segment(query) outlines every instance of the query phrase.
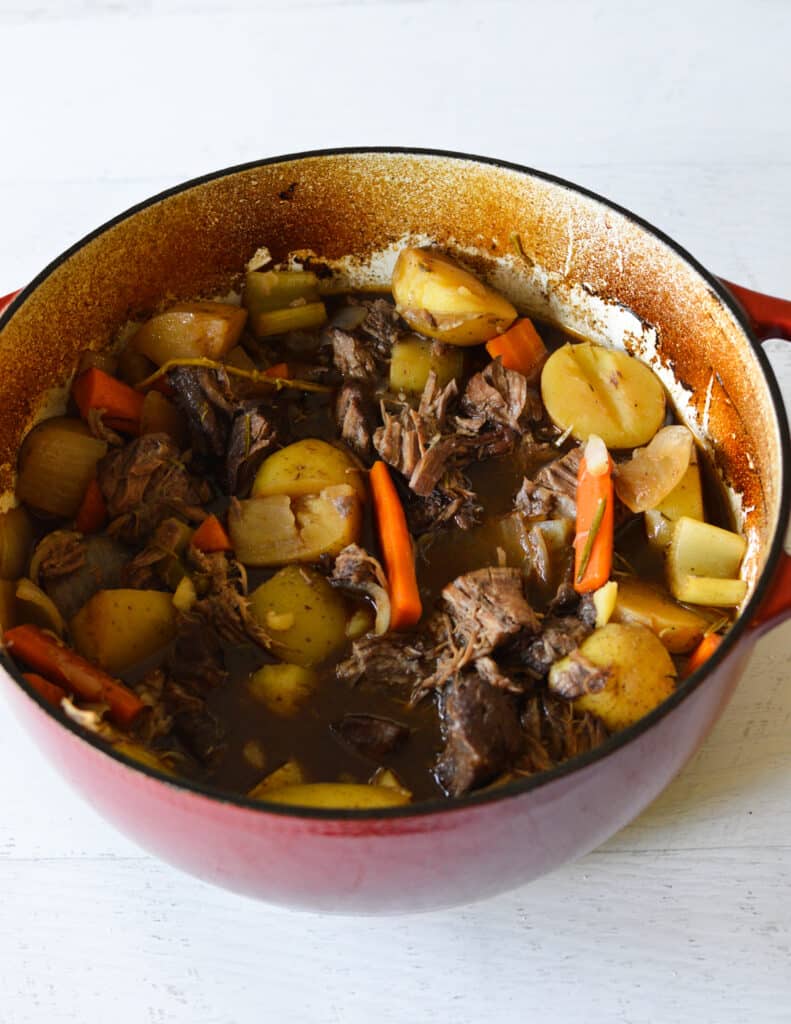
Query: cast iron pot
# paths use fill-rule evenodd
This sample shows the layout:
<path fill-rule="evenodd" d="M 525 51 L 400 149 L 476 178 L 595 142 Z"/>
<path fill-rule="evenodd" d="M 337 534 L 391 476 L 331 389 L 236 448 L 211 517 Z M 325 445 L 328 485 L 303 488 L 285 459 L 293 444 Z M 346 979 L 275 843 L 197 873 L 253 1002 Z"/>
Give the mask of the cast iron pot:
<path fill-rule="evenodd" d="M 10 495 L 19 440 L 44 410 L 44 394 L 67 384 L 81 349 L 103 347 L 130 318 L 144 318 L 168 300 L 225 293 L 256 249 L 264 243 L 277 261 L 296 250 L 311 250 L 341 272 L 351 285 L 387 282 L 396 249 L 406 241 L 435 243 L 464 257 L 528 311 L 636 352 L 659 372 L 680 414 L 712 453 L 749 545 L 744 567 L 751 589 L 738 621 L 714 656 L 654 712 L 594 750 L 549 773 L 458 800 L 376 812 L 330 812 L 269 806 L 167 778 L 111 752 L 38 698 L 5 655 L 4 687 L 20 720 L 56 765 L 98 811 L 151 852 L 213 883 L 291 907 L 350 913 L 424 910 L 479 899 L 528 881 L 605 841 L 651 802 L 700 745 L 733 691 L 758 635 L 791 612 L 791 559 L 782 551 L 791 489 L 788 428 L 778 389 L 759 342 L 767 336 L 791 336 L 791 304 L 723 285 L 673 242 L 638 218 L 596 195 L 542 173 L 497 161 L 431 151 L 357 150 L 300 154 L 237 167 L 185 184 L 147 201 L 100 228 L 54 262 L 9 303 L 0 323 L 0 492 Z M 512 234 L 520 236 L 524 258 L 513 255 Z"/>

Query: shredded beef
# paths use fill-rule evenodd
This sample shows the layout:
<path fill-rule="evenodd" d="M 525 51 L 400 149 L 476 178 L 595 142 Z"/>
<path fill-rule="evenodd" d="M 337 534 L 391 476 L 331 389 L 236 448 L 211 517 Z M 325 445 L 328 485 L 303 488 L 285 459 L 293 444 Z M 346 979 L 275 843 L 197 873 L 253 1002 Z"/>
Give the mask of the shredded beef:
<path fill-rule="evenodd" d="M 537 472 L 533 480 L 526 477 L 515 501 L 516 508 L 530 518 L 567 518 L 574 519 L 576 515 L 576 500 L 577 476 L 582 454 L 582 446 L 577 446 L 563 456 L 553 460 Z"/>
<path fill-rule="evenodd" d="M 342 441 L 363 460 L 369 461 L 372 453 L 372 443 L 374 411 L 372 402 L 366 398 L 360 386 L 356 384 L 344 384 L 338 392 L 335 403 L 335 420 Z"/>
<path fill-rule="evenodd" d="M 381 414 L 384 425 L 376 429 L 373 439 L 374 447 L 381 458 L 409 479 L 421 458 L 421 445 L 419 429 L 416 420 L 416 411 L 407 406 L 403 406 L 397 415 L 391 415 L 382 403 Z"/>
<path fill-rule="evenodd" d="M 575 616 L 547 616 L 543 622 L 540 634 L 534 637 L 520 636 L 514 646 L 518 661 L 534 678 L 539 679 L 545 677 L 554 662 L 574 651 L 592 631 L 591 627 Z M 508 651 L 509 658 L 512 650 Z"/>
<path fill-rule="evenodd" d="M 167 584 L 167 571 L 179 565 L 179 548 L 184 542 L 184 524 L 180 520 L 170 517 L 160 523 L 150 541 L 123 569 L 122 578 L 124 586 L 141 589 L 154 588 Z"/>
<path fill-rule="evenodd" d="M 525 377 L 516 371 L 505 368 L 499 358 L 489 363 L 482 371 L 474 375 L 467 384 L 462 400 L 462 409 L 469 418 L 468 423 L 476 423 L 483 427 L 484 422 L 498 423 L 516 430 L 520 429 L 520 422 L 528 406 L 528 386 Z"/>
<path fill-rule="evenodd" d="M 469 650 L 468 659 L 481 657 L 490 653 L 509 637 L 519 632 L 534 634 L 540 629 L 540 620 L 525 598 L 521 573 L 517 568 L 499 567 L 487 567 L 460 576 L 443 589 L 442 598 L 452 620 L 454 633 L 458 643 Z"/>
<path fill-rule="evenodd" d="M 337 555 L 329 580 L 330 584 L 355 596 L 368 598 L 375 605 L 377 612 L 377 624 L 383 630 L 389 628 L 390 603 L 387 580 L 381 565 L 377 560 L 356 544 L 350 544 Z"/>
<path fill-rule="evenodd" d="M 167 373 L 168 381 L 175 393 L 175 401 L 187 417 L 193 449 L 220 457 L 225 454 L 230 420 L 233 414 L 234 400 L 227 374 L 223 372 L 196 367 L 178 367 Z"/>
<path fill-rule="evenodd" d="M 331 725 L 332 732 L 346 744 L 362 755 L 376 761 L 380 761 L 404 743 L 409 736 L 410 730 L 407 726 L 389 719 L 369 714 L 345 714 L 342 719 Z"/>
<path fill-rule="evenodd" d="M 370 342 L 338 327 L 332 327 L 328 332 L 333 351 L 333 361 L 336 368 L 346 379 L 362 381 L 373 384 L 381 374 L 381 364 Z"/>
<path fill-rule="evenodd" d="M 405 327 L 393 304 L 386 299 L 353 299 L 352 304 L 361 306 L 366 309 L 366 316 L 358 329 L 373 340 L 377 353 L 383 358 L 389 358 L 392 346 L 405 331 Z"/>
<path fill-rule="evenodd" d="M 206 554 L 191 545 L 188 549 L 188 558 L 194 571 L 195 582 L 199 593 L 206 592 L 193 606 L 191 613 L 203 620 L 215 630 L 219 638 L 230 644 L 254 644 L 265 649 L 271 646 L 271 637 L 255 619 L 251 613 L 247 596 L 247 578 L 245 568 L 231 555 L 221 552 Z"/>
<path fill-rule="evenodd" d="M 225 481 L 229 493 L 235 495 L 246 494 L 249 490 L 256 471 L 276 441 L 276 430 L 270 418 L 264 416 L 258 408 L 248 409 L 243 408 L 238 410 L 232 422 L 228 438 L 225 462 Z"/>
<path fill-rule="evenodd" d="M 491 686 L 478 671 L 472 670 L 454 677 L 445 687 L 440 700 L 440 712 L 445 742 L 445 747 L 435 767 L 437 777 L 450 796 L 459 796 L 494 779 L 513 764 L 522 747 L 523 740 L 515 700 L 502 690 Z"/>
<path fill-rule="evenodd" d="M 407 690 L 417 684 L 427 673 L 428 657 L 425 638 L 419 635 L 402 633 L 386 633 L 381 635 L 369 634 L 354 642 L 350 656 L 336 666 L 336 676 L 341 681 L 356 685 L 363 677 L 368 682 L 386 685 Z"/>
<path fill-rule="evenodd" d="M 546 771 L 576 755 L 587 752 L 602 743 L 607 737 L 608 733 L 601 721 L 592 715 L 580 711 L 567 701 L 558 698 L 547 692 L 541 692 L 530 698 L 524 703 L 521 715 L 521 721 L 526 749 L 516 765 L 517 773 L 530 775 Z"/>
<path fill-rule="evenodd" d="M 440 432 L 445 428 L 448 417 L 448 410 L 458 396 L 458 387 L 455 379 L 450 380 L 443 388 L 439 385 L 436 372 L 432 369 L 429 374 L 421 396 L 417 412 L 424 442 L 436 433 Z"/>
<path fill-rule="evenodd" d="M 132 441 L 123 448 L 109 452 L 98 464 L 97 477 L 111 520 L 109 531 L 128 543 L 136 543 L 148 536 L 165 516 L 174 512 L 200 520 L 205 516 L 200 508 L 211 496 L 209 485 L 189 473 L 173 440 L 167 434 L 148 434 Z"/>
<path fill-rule="evenodd" d="M 603 668 L 596 665 L 578 651 L 573 651 L 569 656 L 567 665 L 560 671 L 556 671 L 550 676 L 549 688 L 554 694 L 570 701 L 589 693 L 597 693 L 604 689 L 612 674 L 610 668 Z"/>
<path fill-rule="evenodd" d="M 460 455 L 463 459 L 470 452 L 470 440 L 456 433 L 439 438 L 421 455 L 409 478 L 410 489 L 417 494 L 424 497 L 432 493 Z"/>
<path fill-rule="evenodd" d="M 66 620 L 71 619 L 90 598 L 101 589 L 115 589 L 121 586 L 123 570 L 130 553 L 116 539 L 102 535 L 88 536 L 66 531 L 57 531 L 44 537 L 37 547 L 34 557 L 39 559 L 35 582 L 46 592 Z"/>

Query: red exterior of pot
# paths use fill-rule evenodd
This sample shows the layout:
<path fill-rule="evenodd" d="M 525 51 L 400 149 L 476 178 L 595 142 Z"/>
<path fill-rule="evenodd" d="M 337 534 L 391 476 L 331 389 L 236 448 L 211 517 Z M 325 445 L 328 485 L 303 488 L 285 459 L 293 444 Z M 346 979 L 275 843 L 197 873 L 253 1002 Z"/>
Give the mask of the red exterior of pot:
<path fill-rule="evenodd" d="M 525 792 L 456 809 L 378 818 L 305 817 L 241 806 L 161 782 L 125 765 L 66 730 L 10 679 L 9 693 L 16 711 L 43 751 L 97 811 L 143 847 L 181 869 L 235 891 L 289 907 L 347 914 L 413 912 L 474 901 L 519 886 L 594 848 L 640 813 L 661 791 L 696 750 L 726 704 L 751 651 L 750 643 L 742 643 L 720 664 L 703 685 L 641 735 L 596 762 Z"/>

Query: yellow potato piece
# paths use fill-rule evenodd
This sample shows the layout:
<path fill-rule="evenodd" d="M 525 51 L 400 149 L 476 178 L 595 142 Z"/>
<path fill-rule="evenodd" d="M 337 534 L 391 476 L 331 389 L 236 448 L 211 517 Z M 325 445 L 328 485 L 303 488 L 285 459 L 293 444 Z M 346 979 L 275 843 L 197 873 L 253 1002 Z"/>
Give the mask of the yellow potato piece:
<path fill-rule="evenodd" d="M 116 589 L 98 591 L 71 620 L 70 629 L 76 650 L 84 656 L 114 674 L 122 672 L 163 649 L 174 639 L 176 631 L 176 614 L 170 593 L 151 590 Z"/>
<path fill-rule="evenodd" d="M 367 496 L 366 485 L 359 467 L 348 452 L 323 440 L 312 438 L 307 438 L 288 445 L 266 458 L 258 470 L 252 488 L 251 497 L 287 494 L 291 498 L 318 493 L 329 486 L 346 484 L 354 488 L 361 500 L 365 501 Z"/>
<path fill-rule="evenodd" d="M 726 579 L 714 577 L 706 577 L 687 574 L 674 577 L 673 584 L 673 593 L 678 599 L 687 603 L 717 607 L 736 607 L 743 601 L 747 593 L 747 582 L 741 579 Z"/>
<path fill-rule="evenodd" d="M 681 653 L 691 650 L 701 639 L 709 624 L 708 620 L 694 612 L 679 605 L 661 588 L 640 580 L 622 579 L 618 587 L 617 598 L 611 618 L 613 622 L 637 622 L 652 630 L 671 653 Z"/>
<path fill-rule="evenodd" d="M 437 377 L 437 384 L 442 387 L 462 375 L 464 366 L 464 355 L 458 346 L 452 347 L 424 338 L 413 336 L 396 341 L 392 347 L 390 367 L 390 390 L 396 393 L 401 391 L 418 394 L 422 393 L 432 369 Z"/>
<path fill-rule="evenodd" d="M 209 301 L 179 303 L 152 318 L 141 326 L 130 342 L 134 350 L 145 356 L 159 366 L 171 360 L 203 357 L 218 360 L 233 348 L 242 332 L 247 318 L 247 311 L 235 305 Z"/>
<path fill-rule="evenodd" d="M 600 718 L 611 732 L 623 729 L 637 721 L 667 698 L 674 691 L 675 668 L 666 648 L 648 628 L 636 623 L 620 624 L 611 622 L 589 636 L 579 648 L 579 653 L 595 665 L 610 670 L 610 676 L 604 688 L 596 693 L 589 693 L 574 700 L 575 706 Z M 570 659 L 563 659 L 551 667 L 549 679 L 552 687 L 553 676 L 563 670 Z"/>
<path fill-rule="evenodd" d="M 406 248 L 400 252 L 394 270 L 391 285 L 397 310 L 412 329 L 423 335 L 456 345 L 465 346 L 478 344 L 504 332 L 517 316 L 517 311 L 507 299 L 449 258 L 433 251 L 416 248 Z"/>
<path fill-rule="evenodd" d="M 318 681 L 318 674 L 306 666 L 295 664 L 280 663 L 264 665 L 253 674 L 249 681 L 249 688 L 252 695 L 261 702 L 274 714 L 285 718 L 294 716 L 313 693 Z"/>
<path fill-rule="evenodd" d="M 288 566 L 260 585 L 251 595 L 250 608 L 257 621 L 272 635 L 272 650 L 275 655 L 292 664 L 307 667 L 318 665 L 343 649 L 347 641 L 346 632 L 348 614 L 345 600 L 339 592 L 331 587 L 324 576 L 311 569 Z"/>
<path fill-rule="evenodd" d="M 372 809 L 399 806 L 409 803 L 409 794 L 405 791 L 385 786 L 349 783 L 333 783 L 325 782 L 290 785 L 270 790 L 265 794 L 264 799 L 276 803 L 328 809 Z"/>
<path fill-rule="evenodd" d="M 267 776 L 253 788 L 249 791 L 248 796 L 255 799 L 267 799 L 266 794 L 270 791 L 282 788 L 289 785 L 295 785 L 304 782 L 304 775 L 301 765 L 295 759 L 290 759 Z"/>
<path fill-rule="evenodd" d="M 693 459 L 681 480 L 671 492 L 654 508 L 643 513 L 648 541 L 658 549 L 666 549 L 671 540 L 673 524 L 683 516 L 702 521 L 704 517 L 704 511 L 701 480 L 699 467 L 693 453 Z"/>
<path fill-rule="evenodd" d="M 662 384 L 650 368 L 624 352 L 585 342 L 566 345 L 552 353 L 544 366 L 541 377 L 541 394 L 549 416 L 562 431 L 569 430 L 576 439 L 586 442 L 592 433 L 600 436 L 608 448 L 623 449 L 647 444 L 662 425 L 665 414 L 665 394 Z"/>
<path fill-rule="evenodd" d="M 236 557 L 245 565 L 263 567 L 316 562 L 323 555 L 336 555 L 349 544 L 357 542 L 362 528 L 362 513 L 359 499 L 351 486 L 345 484 L 325 488 L 320 494 L 291 499 L 282 493 L 236 502 L 229 511 L 228 526 Z"/>

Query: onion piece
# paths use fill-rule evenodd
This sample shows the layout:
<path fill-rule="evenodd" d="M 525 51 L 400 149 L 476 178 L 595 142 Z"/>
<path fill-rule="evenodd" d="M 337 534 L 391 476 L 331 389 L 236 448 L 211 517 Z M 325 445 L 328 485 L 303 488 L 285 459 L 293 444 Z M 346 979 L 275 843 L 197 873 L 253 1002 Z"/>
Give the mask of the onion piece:
<path fill-rule="evenodd" d="M 616 465 L 615 489 L 620 500 L 633 512 L 642 512 L 655 508 L 679 483 L 687 470 L 693 456 L 694 444 L 692 435 L 686 427 L 678 425 L 661 428 L 648 445 L 633 452 L 632 460 Z"/>
<path fill-rule="evenodd" d="M 21 620 L 27 623 L 31 623 L 56 633 L 59 637 L 63 637 L 65 630 L 65 622 L 59 610 L 50 597 L 30 579 L 23 578 L 18 581 L 16 588 L 16 598 Z"/>
<path fill-rule="evenodd" d="M 584 456 L 587 472 L 594 476 L 599 476 L 605 473 L 609 467 L 610 462 L 606 445 L 600 436 L 594 434 L 590 434 L 584 450 Z"/>

